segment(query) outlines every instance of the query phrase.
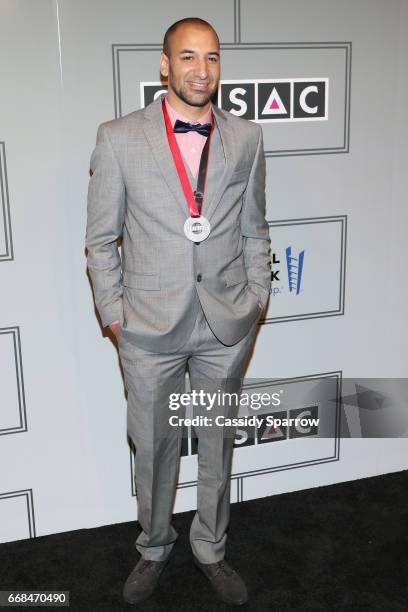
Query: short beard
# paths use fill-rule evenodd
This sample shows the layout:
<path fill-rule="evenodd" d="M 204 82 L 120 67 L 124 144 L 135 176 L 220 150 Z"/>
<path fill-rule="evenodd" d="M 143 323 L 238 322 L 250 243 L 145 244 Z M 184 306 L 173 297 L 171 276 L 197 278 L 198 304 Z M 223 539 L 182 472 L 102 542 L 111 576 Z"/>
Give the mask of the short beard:
<path fill-rule="evenodd" d="M 192 99 L 186 94 L 185 94 L 183 90 L 172 87 L 175 94 L 185 103 L 190 106 L 197 107 L 203 107 L 207 105 L 209 101 L 211 101 L 215 93 L 215 90 L 211 92 L 204 97 L 200 99 L 196 100 L 197 99 Z"/>

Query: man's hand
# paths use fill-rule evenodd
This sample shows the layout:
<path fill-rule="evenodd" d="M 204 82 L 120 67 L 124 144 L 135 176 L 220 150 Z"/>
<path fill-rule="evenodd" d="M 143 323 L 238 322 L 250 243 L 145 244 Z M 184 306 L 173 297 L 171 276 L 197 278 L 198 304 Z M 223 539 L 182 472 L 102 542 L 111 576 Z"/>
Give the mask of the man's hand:
<path fill-rule="evenodd" d="M 265 312 L 265 308 L 264 307 L 261 303 L 262 302 L 258 302 L 259 312 L 259 317 L 258 317 L 259 319 L 262 318 Z"/>
<path fill-rule="evenodd" d="M 115 321 L 111 323 L 110 322 L 109 327 L 110 329 L 115 336 L 117 340 L 119 339 L 120 329 L 120 325 L 119 321 Z"/>

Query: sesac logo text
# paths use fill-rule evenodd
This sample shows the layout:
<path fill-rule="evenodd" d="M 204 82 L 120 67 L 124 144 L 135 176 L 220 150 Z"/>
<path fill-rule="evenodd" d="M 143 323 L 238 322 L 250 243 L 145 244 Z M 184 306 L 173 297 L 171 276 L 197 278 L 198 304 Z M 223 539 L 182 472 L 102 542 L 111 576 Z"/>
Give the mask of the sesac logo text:
<path fill-rule="evenodd" d="M 236 80 L 221 80 L 218 92 L 218 98 L 216 102 L 219 107 L 237 116 L 260 123 L 328 120 L 328 100 L 329 78 L 287 78 L 285 79 L 258 79 Z M 144 107 L 158 97 L 161 93 L 167 91 L 160 82 L 141 82 L 141 105 Z"/>
<path fill-rule="evenodd" d="M 261 413 L 257 415 L 259 423 L 255 426 L 243 426 L 239 425 L 236 429 L 234 444 L 234 448 L 249 446 L 307 437 L 318 437 L 319 431 L 319 410 L 318 405 L 310 405 L 312 406 L 291 409 L 275 412 L 265 413 Z M 198 439 L 191 427 L 184 427 L 181 451 L 181 456 L 195 455 L 198 451 Z M 269 424 L 269 418 L 280 424 L 275 426 Z M 189 446 L 189 437 L 190 439 L 190 449 Z"/>

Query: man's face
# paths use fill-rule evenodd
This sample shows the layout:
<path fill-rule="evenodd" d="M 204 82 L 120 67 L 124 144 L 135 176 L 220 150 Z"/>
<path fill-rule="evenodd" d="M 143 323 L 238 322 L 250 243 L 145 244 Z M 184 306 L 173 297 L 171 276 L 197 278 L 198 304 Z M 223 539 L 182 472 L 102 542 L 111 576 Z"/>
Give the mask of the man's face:
<path fill-rule="evenodd" d="M 161 74 L 168 79 L 168 90 L 173 92 L 176 96 L 186 104 L 195 107 L 203 107 L 209 102 L 218 88 L 220 73 L 220 51 L 218 41 L 213 31 L 208 28 L 190 24 L 186 24 L 179 27 L 170 39 L 170 57 L 162 53 L 160 62 Z"/>

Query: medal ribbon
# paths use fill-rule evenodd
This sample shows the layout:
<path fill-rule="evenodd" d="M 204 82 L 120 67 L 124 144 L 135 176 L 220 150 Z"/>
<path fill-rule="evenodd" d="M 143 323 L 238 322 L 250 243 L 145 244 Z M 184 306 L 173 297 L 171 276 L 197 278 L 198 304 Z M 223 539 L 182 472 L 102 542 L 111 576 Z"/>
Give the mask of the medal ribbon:
<path fill-rule="evenodd" d="M 182 157 L 165 103 L 165 99 L 163 97 L 162 105 L 168 141 L 179 178 L 187 203 L 191 217 L 200 217 L 202 204 L 204 196 L 209 154 L 210 141 L 214 128 L 214 117 L 212 113 L 212 125 L 210 134 L 205 144 L 201 157 L 197 182 L 197 190 L 193 192 L 185 167 Z"/>

